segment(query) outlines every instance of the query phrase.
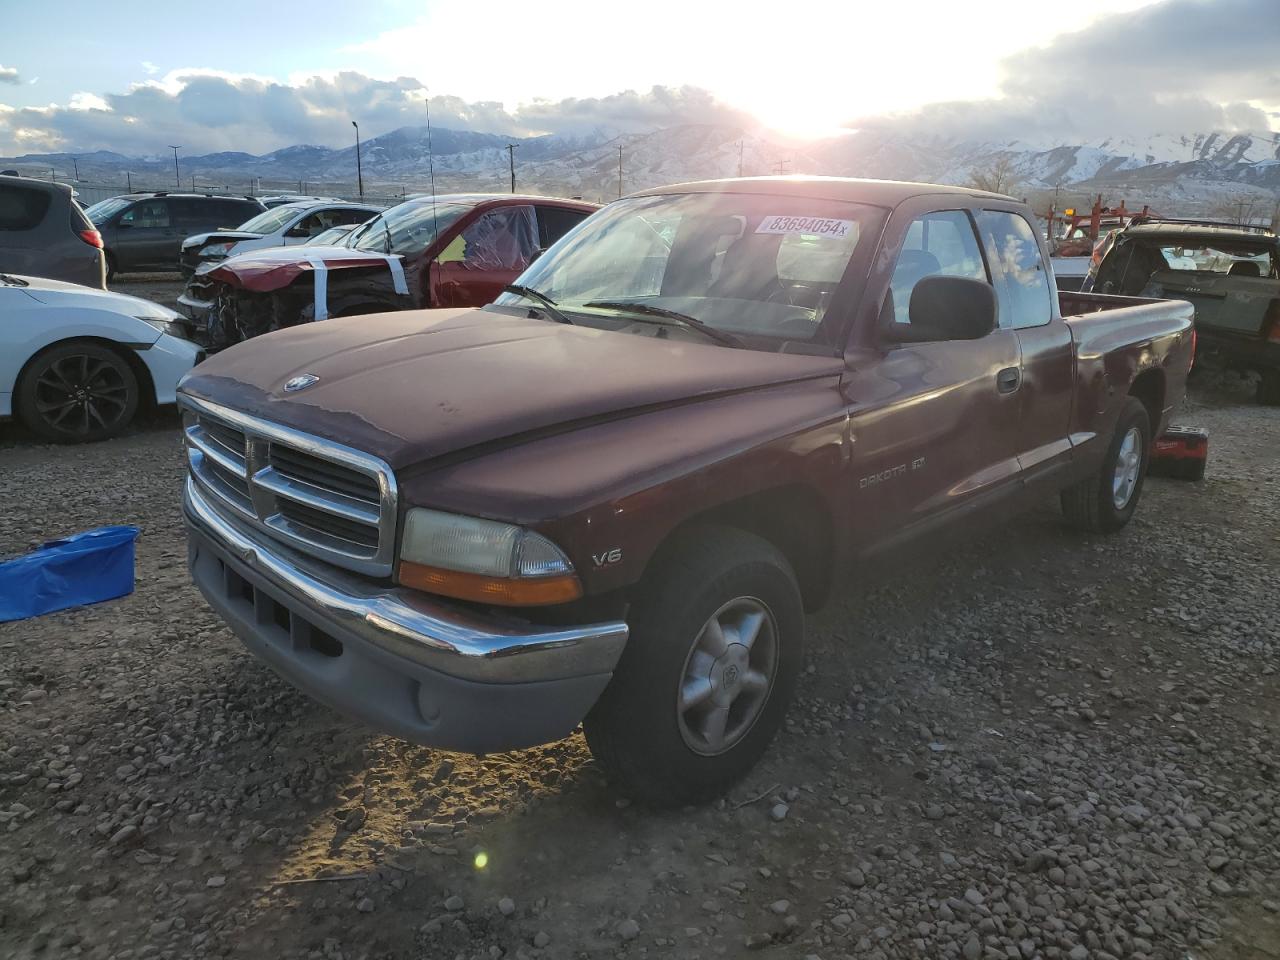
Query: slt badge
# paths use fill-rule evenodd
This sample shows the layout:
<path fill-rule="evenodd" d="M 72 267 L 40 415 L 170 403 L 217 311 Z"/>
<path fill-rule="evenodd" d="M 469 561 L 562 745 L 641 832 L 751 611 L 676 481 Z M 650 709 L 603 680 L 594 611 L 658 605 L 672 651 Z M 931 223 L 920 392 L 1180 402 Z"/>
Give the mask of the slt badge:
<path fill-rule="evenodd" d="M 283 388 L 285 392 L 296 392 L 306 388 L 318 382 L 320 378 L 314 374 L 305 373 L 294 377 L 286 381 Z"/>

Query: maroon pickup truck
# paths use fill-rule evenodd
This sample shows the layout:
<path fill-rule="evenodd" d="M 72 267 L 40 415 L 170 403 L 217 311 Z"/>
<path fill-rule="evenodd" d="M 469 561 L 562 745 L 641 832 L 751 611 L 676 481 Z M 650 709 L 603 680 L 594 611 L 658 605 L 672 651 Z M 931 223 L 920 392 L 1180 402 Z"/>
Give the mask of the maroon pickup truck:
<path fill-rule="evenodd" d="M 805 614 L 845 586 L 844 563 L 932 537 L 966 519 L 1002 517 L 1026 500 L 1058 493 L 1068 521 L 1096 533 L 1121 529 L 1139 503 L 1151 442 L 1182 395 L 1193 352 L 1192 309 L 1186 302 L 1057 293 L 1027 207 L 1006 197 L 939 185 L 784 177 L 695 183 L 648 191 L 610 204 L 562 238 L 489 307 L 405 312 L 302 325 L 227 350 L 202 364 L 180 385 L 190 470 L 185 490 L 190 569 L 200 589 L 252 651 L 313 697 L 386 733 L 451 750 L 491 753 L 558 739 L 583 722 L 589 747 L 621 789 L 654 804 L 696 801 L 720 792 L 754 764 L 780 725 L 802 664 Z"/>

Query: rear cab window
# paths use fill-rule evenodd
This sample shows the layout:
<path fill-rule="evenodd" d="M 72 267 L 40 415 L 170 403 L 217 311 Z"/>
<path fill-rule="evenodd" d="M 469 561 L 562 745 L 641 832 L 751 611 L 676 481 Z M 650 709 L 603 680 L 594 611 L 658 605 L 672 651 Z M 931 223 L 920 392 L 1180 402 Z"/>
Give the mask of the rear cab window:
<path fill-rule="evenodd" d="M 17 232 L 34 230 L 42 223 L 49 210 L 52 200 L 51 192 L 47 190 L 8 184 L 0 185 L 0 232 Z"/>

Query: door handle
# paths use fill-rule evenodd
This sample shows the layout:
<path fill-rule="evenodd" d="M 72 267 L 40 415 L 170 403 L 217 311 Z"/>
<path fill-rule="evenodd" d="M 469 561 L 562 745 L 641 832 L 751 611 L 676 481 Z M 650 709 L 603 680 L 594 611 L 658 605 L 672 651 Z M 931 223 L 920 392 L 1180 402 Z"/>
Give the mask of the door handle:
<path fill-rule="evenodd" d="M 996 379 L 999 392 L 1005 394 L 1012 393 L 1016 391 L 1020 385 L 1021 379 L 1020 369 L 1016 367 L 1009 367 L 999 371 Z"/>

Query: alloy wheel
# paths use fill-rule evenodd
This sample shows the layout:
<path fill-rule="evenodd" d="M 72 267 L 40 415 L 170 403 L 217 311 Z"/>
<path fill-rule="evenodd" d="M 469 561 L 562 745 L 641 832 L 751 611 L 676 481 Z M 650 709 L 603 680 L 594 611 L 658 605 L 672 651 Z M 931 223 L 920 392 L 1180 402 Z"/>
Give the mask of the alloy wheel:
<path fill-rule="evenodd" d="M 762 712 L 772 688 L 778 662 L 778 629 L 771 612 L 759 599 L 739 596 L 720 607 L 703 625 L 686 659 L 677 695 L 677 720 L 684 743 L 695 752 L 709 757 L 726 752 L 747 734 Z"/>

